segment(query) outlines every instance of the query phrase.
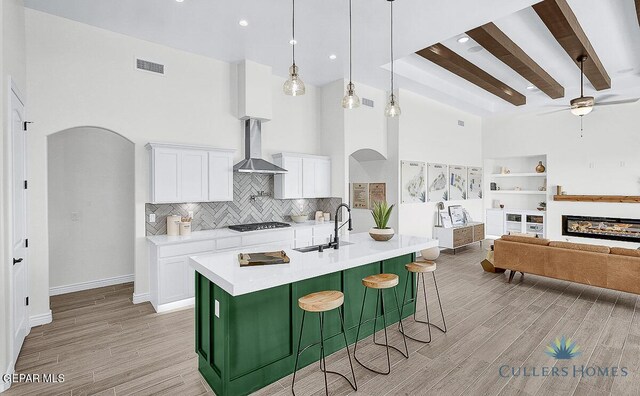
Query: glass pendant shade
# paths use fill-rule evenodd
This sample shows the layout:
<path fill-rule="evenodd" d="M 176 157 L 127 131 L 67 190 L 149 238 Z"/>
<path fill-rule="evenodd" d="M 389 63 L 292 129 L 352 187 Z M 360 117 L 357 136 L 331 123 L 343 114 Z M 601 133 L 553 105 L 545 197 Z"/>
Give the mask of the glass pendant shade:
<path fill-rule="evenodd" d="M 343 98 L 342 103 L 342 107 L 346 109 L 351 109 L 356 108 L 360 106 L 360 99 L 355 93 L 355 88 L 354 83 L 350 82 L 347 86 L 347 90 L 346 94 Z"/>
<path fill-rule="evenodd" d="M 385 107 L 385 116 L 391 118 L 393 118 L 401 115 L 401 110 L 397 99 L 396 99 L 394 94 L 393 93 L 389 96 L 389 100 Z"/>
<path fill-rule="evenodd" d="M 286 95 L 295 96 L 305 95 L 305 85 L 301 78 L 299 77 L 298 72 L 298 68 L 294 63 L 289 69 L 289 77 L 285 83 L 284 82 L 283 90 Z"/>

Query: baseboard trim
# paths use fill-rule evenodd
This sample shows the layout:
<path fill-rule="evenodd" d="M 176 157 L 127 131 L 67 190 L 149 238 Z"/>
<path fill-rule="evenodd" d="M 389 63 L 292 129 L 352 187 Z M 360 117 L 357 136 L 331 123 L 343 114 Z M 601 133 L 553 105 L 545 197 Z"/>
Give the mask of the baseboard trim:
<path fill-rule="evenodd" d="M 61 286 L 51 287 L 49 291 L 49 295 L 52 296 L 69 293 L 109 286 L 125 283 L 132 282 L 134 281 L 134 274 L 126 275 L 108 278 L 92 281 L 78 283 L 69 285 Z"/>
<path fill-rule="evenodd" d="M 175 310 L 184 309 L 195 305 L 195 298 L 190 298 L 174 302 L 159 305 L 156 311 L 158 313 L 162 313 Z"/>
<path fill-rule="evenodd" d="M 134 293 L 132 299 L 133 304 L 139 304 L 141 303 L 150 301 L 150 293 L 140 293 L 138 294 Z"/>
<path fill-rule="evenodd" d="M 1 393 L 11 388 L 11 382 L 6 382 L 2 379 L 0 379 L 0 393 Z M 9 376 L 11 376 L 14 372 L 14 362 L 10 362 L 10 363 L 5 374 Z"/>
<path fill-rule="evenodd" d="M 29 321 L 30 327 L 33 327 L 42 325 L 47 324 L 52 322 L 52 312 L 50 309 L 47 313 L 36 315 L 30 316 Z"/>

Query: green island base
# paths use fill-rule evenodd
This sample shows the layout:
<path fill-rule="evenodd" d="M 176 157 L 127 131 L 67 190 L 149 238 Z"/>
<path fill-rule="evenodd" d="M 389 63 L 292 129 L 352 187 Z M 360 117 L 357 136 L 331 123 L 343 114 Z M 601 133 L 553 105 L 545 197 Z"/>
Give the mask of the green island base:
<path fill-rule="evenodd" d="M 297 303 L 298 298 L 313 292 L 328 290 L 341 290 L 345 295 L 344 305 L 345 327 L 349 343 L 354 344 L 364 291 L 363 278 L 372 274 L 393 273 L 399 275 L 398 297 L 402 305 L 405 281 L 408 274 L 404 265 L 414 260 L 415 254 L 409 254 L 341 271 L 236 297 L 232 296 L 200 274 L 196 272 L 196 348 L 199 371 L 217 395 L 245 395 L 258 390 L 292 373 L 294 366 L 302 316 L 302 312 Z M 325 314 L 325 334 L 334 335 L 325 340 L 326 356 L 344 348 L 344 340 L 341 334 L 338 309 Z M 319 341 L 320 337 L 318 314 L 307 314 L 302 340 L 303 346 Z M 384 296 L 387 313 L 387 325 L 397 322 L 399 314 L 391 290 L 385 290 Z M 299 369 L 318 361 L 320 357 L 320 346 L 308 348 L 300 357 Z M 376 293 L 369 291 L 362 321 L 374 317 Z M 360 340 L 374 333 L 374 321 L 361 326 Z M 413 312 L 413 302 L 404 306 L 403 317 L 411 316 Z M 408 298 L 415 293 L 415 278 L 406 292 Z M 215 315 L 215 300 L 219 302 L 219 316 Z M 378 320 L 377 331 L 383 328 L 382 320 Z"/>

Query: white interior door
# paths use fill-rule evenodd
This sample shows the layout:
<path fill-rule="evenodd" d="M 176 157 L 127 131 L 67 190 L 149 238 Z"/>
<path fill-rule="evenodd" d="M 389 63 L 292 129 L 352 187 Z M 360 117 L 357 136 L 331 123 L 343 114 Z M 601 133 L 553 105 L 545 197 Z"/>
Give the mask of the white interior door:
<path fill-rule="evenodd" d="M 13 262 L 11 271 L 12 287 L 12 316 L 13 344 L 12 353 L 15 362 L 19 353 L 24 340 L 30 329 L 29 325 L 28 294 L 28 274 L 27 239 L 26 235 L 27 231 L 26 178 L 26 134 L 24 130 L 24 105 L 15 89 L 12 88 L 10 98 L 11 113 L 10 118 L 11 125 L 12 157 L 12 242 Z"/>

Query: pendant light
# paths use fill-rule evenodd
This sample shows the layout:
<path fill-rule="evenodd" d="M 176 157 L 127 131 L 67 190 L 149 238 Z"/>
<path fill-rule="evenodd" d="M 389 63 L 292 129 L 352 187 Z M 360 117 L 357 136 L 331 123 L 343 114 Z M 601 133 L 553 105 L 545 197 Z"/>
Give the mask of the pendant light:
<path fill-rule="evenodd" d="M 394 94 L 394 68 L 393 45 L 393 0 L 386 0 L 390 2 L 390 36 L 391 44 L 390 42 L 391 65 L 391 90 L 388 101 L 385 108 L 385 115 L 391 118 L 395 117 L 400 116 L 401 110 L 397 100 Z"/>
<path fill-rule="evenodd" d="M 352 81 L 352 0 L 349 0 L 349 82 L 347 86 L 347 90 L 345 95 L 342 101 L 342 107 L 346 109 L 351 109 L 356 108 L 360 106 L 360 101 L 359 97 L 355 93 L 355 87 Z"/>
<path fill-rule="evenodd" d="M 289 76 L 288 80 L 284 83 L 283 90 L 286 95 L 295 96 L 305 95 L 305 86 L 303 81 L 299 76 L 298 72 L 298 68 L 295 63 L 295 47 L 297 43 L 295 39 L 295 0 L 292 0 L 292 38 L 291 42 L 292 46 L 292 64 L 289 69 Z"/>

